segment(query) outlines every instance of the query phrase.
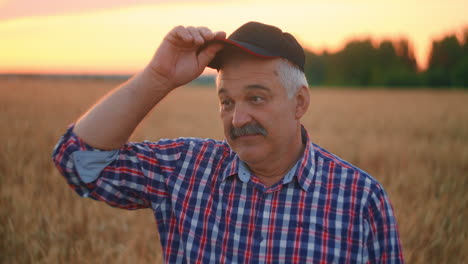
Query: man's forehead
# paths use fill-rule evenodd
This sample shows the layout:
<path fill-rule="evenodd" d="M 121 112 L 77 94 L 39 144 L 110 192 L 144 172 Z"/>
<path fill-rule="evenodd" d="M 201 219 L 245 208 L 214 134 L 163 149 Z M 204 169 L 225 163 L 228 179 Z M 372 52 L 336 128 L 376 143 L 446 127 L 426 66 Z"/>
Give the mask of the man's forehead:
<path fill-rule="evenodd" d="M 226 71 L 222 72 L 222 71 L 219 72 L 216 81 L 216 86 L 218 93 L 222 92 L 226 92 L 233 89 L 238 90 L 245 90 L 245 91 L 258 89 L 265 90 L 271 90 L 272 86 L 275 86 L 280 83 L 279 79 L 277 78 L 278 74 L 276 70 L 254 70 L 252 71 L 234 72 Z"/>
<path fill-rule="evenodd" d="M 229 89 L 234 89 L 239 92 L 241 87 L 243 91 L 257 89 L 255 88 L 266 87 L 270 89 L 280 82 L 278 73 L 280 58 L 267 59 L 254 56 L 241 52 L 243 53 L 235 53 L 230 56 L 226 56 L 216 78 L 216 86 L 219 94 L 221 92 L 225 93 Z"/>

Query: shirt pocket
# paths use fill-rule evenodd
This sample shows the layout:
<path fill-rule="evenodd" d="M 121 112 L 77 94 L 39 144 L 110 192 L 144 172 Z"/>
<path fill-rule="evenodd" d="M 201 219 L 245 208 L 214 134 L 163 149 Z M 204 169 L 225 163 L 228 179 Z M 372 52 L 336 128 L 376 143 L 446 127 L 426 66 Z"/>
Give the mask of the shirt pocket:
<path fill-rule="evenodd" d="M 294 241 L 290 241 L 294 247 L 298 248 L 302 257 L 304 262 L 308 262 L 314 259 L 318 256 L 321 258 L 325 257 L 329 263 L 339 263 L 340 257 L 346 256 L 358 245 L 349 234 L 347 226 L 337 225 L 334 223 L 324 223 L 322 219 L 301 220 L 295 219 L 291 221 L 288 231 L 290 238 L 294 238 Z"/>
<path fill-rule="evenodd" d="M 289 232 L 293 232 L 295 236 L 299 236 L 300 241 L 312 241 L 316 240 L 320 238 L 324 238 L 335 237 L 336 229 L 331 229 L 327 226 L 326 226 L 320 221 L 315 221 L 303 220 L 293 219 L 289 225 Z"/>

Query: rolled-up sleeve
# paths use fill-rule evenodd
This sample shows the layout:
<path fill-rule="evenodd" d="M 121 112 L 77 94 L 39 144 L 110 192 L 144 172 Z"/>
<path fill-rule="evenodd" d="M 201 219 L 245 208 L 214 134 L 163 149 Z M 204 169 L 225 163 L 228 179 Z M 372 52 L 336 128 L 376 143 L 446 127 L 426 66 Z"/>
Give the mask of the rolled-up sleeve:
<path fill-rule="evenodd" d="M 90 183 L 96 180 L 102 171 L 118 157 L 119 150 L 105 151 L 80 151 L 82 150 L 72 153 L 73 160 L 78 174 L 81 179 L 86 183 Z"/>
<path fill-rule="evenodd" d="M 52 158 L 59 171 L 65 178 L 73 190 L 83 197 L 89 197 L 96 200 L 103 201 L 113 206 L 125 209 L 133 209 L 146 208 L 150 206 L 155 206 L 167 197 L 166 183 L 168 178 L 177 169 L 177 164 L 185 145 L 182 140 L 162 140 L 155 143 L 147 142 L 135 143 L 129 142 L 117 150 L 105 151 L 94 148 L 87 144 L 73 132 L 74 125 L 71 125 L 66 132 L 60 139 L 53 151 Z"/>

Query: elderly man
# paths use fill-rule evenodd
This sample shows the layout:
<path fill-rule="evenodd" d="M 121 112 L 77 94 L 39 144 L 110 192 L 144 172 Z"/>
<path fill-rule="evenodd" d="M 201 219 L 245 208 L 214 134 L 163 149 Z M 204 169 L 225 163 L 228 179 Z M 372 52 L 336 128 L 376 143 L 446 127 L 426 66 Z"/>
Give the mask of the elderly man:
<path fill-rule="evenodd" d="M 293 36 L 275 27 L 255 22 L 249 22 L 238 29 L 226 39 L 224 32 L 213 32 L 203 27 L 177 27 L 168 33 L 146 68 L 91 109 L 70 128 L 55 148 L 53 158 L 58 168 L 77 193 L 125 209 L 152 208 L 156 219 L 166 263 L 399 263 L 403 262 L 396 222 L 389 200 L 381 185 L 368 174 L 312 143 L 300 120 L 309 107 L 309 90 L 304 74 L 304 51 Z M 201 74 L 206 66 L 218 69 L 217 90 L 226 141 L 190 138 L 137 143 L 126 142 L 134 129 L 150 110 L 172 90 L 189 82 Z"/>

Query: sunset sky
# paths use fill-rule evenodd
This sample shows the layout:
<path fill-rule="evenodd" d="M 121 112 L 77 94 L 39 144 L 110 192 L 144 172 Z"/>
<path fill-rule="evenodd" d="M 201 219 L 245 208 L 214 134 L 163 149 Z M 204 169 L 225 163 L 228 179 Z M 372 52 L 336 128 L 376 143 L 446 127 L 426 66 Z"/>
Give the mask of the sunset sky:
<path fill-rule="evenodd" d="M 439 39 L 447 33 L 461 33 L 463 28 L 468 28 L 468 4 L 466 0 L 394 0 L 390 1 L 376 0 L 299 0 L 279 1 L 273 0 L 241 1 L 139 0 L 107 0 L 103 1 L 89 0 L 74 1 L 68 0 L 0 0 L 0 73 L 77 73 L 130 74 L 142 69 L 151 57 L 166 32 L 176 25 L 208 26 L 214 30 L 225 30 L 228 34 L 247 21 L 257 21 L 275 25 L 295 35 L 305 48 L 317 51 L 325 50 L 334 51 L 342 47 L 349 38 L 372 36 L 376 41 L 384 38 L 407 37 L 413 43 L 419 64 L 424 67 L 432 39 Z"/>

